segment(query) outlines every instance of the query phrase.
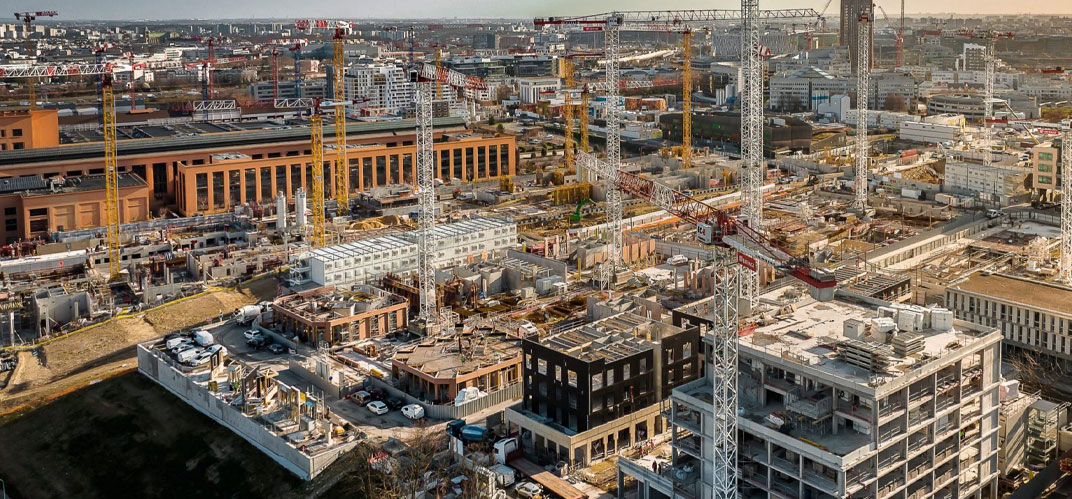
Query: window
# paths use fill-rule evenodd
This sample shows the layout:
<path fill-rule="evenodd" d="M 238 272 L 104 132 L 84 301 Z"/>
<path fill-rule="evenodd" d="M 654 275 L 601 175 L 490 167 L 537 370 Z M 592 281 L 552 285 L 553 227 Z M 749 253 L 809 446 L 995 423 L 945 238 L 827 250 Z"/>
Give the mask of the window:
<path fill-rule="evenodd" d="M 597 390 L 603 388 L 603 377 L 601 372 L 592 376 L 591 382 L 591 386 L 592 390 Z"/>
<path fill-rule="evenodd" d="M 48 230 L 48 218 L 42 218 L 44 219 L 31 220 L 29 226 L 30 232 L 43 232 Z"/>
<path fill-rule="evenodd" d="M 1040 174 L 1039 178 L 1039 182 L 1041 183 L 1048 184 L 1052 184 L 1053 182 L 1052 177 L 1050 176 L 1041 176 Z"/>
<path fill-rule="evenodd" d="M 208 177 L 207 173 L 196 173 L 196 190 L 197 210 L 207 210 L 208 206 Z"/>
<path fill-rule="evenodd" d="M 22 142 L 17 142 L 13 143 L 13 149 L 16 150 L 20 150 L 24 149 L 24 143 Z"/>
<path fill-rule="evenodd" d="M 47 216 L 48 212 L 48 208 L 36 208 L 38 209 L 33 209 L 29 210 L 29 216 Z"/>
<path fill-rule="evenodd" d="M 555 379 L 560 382 L 562 381 L 562 370 L 561 366 L 556 365 L 555 368 Z"/>
<path fill-rule="evenodd" d="M 245 197 L 243 201 L 247 203 L 256 201 L 257 191 L 256 187 L 257 177 L 257 170 L 254 168 L 246 168 L 244 177 L 245 183 L 245 187 L 244 191 Z M 232 198 L 232 204 L 238 204 L 238 198 Z"/>
<path fill-rule="evenodd" d="M 5 230 L 9 232 L 18 231 L 18 219 L 6 219 L 5 222 Z"/>
<path fill-rule="evenodd" d="M 615 376 L 613 368 L 606 371 L 606 382 L 607 386 L 613 385 L 615 381 Z"/>
<path fill-rule="evenodd" d="M 1053 154 L 1049 152 L 1039 152 L 1038 155 L 1038 159 L 1041 161 L 1053 162 Z"/>
<path fill-rule="evenodd" d="M 19 128 L 14 128 L 16 129 L 12 129 L 12 136 L 15 137 L 19 137 L 23 136 L 23 130 Z"/>
<path fill-rule="evenodd" d="M 222 209 L 224 206 L 224 172 L 212 172 L 212 183 L 213 207 Z"/>
<path fill-rule="evenodd" d="M 1043 172 L 1051 172 L 1052 170 L 1052 165 L 1050 164 L 1039 164 L 1038 167 L 1038 171 Z"/>
<path fill-rule="evenodd" d="M 629 364 L 625 364 L 624 366 L 623 364 L 623 371 L 622 380 L 626 380 L 630 378 L 630 370 L 631 366 Z"/>
<path fill-rule="evenodd" d="M 685 359 L 690 358 L 692 355 L 692 344 L 690 343 L 686 343 L 683 345 L 682 352 L 682 358 Z"/>
<path fill-rule="evenodd" d="M 14 207 L 8 207 L 4 208 L 4 215 L 7 216 L 12 216 L 16 215 L 16 208 Z"/>
<path fill-rule="evenodd" d="M 263 167 L 260 169 L 261 185 L 261 200 L 265 202 L 270 202 L 273 196 L 272 187 L 272 167 Z"/>
<path fill-rule="evenodd" d="M 547 361 L 544 359 L 538 359 L 537 361 L 538 369 L 537 369 L 539 374 L 547 375 Z"/>
<path fill-rule="evenodd" d="M 576 387 L 578 386 L 578 376 L 576 372 L 572 370 L 567 370 L 568 384 L 569 386 Z"/>

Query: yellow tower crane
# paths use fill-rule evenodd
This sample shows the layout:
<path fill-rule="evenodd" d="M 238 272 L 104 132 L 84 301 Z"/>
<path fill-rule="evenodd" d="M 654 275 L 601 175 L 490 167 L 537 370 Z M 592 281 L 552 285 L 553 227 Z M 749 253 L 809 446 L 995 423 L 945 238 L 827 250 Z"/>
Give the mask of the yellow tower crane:
<path fill-rule="evenodd" d="M 587 86 L 585 86 L 581 95 L 581 108 L 579 112 L 580 138 L 580 149 L 584 152 L 591 152 L 590 146 L 589 144 L 588 113 L 590 98 L 589 92 Z"/>
<path fill-rule="evenodd" d="M 312 231 L 310 239 L 310 243 L 313 248 L 321 248 L 325 246 L 324 168 L 323 153 L 323 133 L 322 118 L 318 107 L 310 119 L 311 141 L 311 169 L 310 194 L 312 218 Z"/>
<path fill-rule="evenodd" d="M 440 73 L 442 65 L 441 58 L 441 49 L 437 46 L 435 50 L 435 67 L 437 76 Z M 442 100 L 441 91 L 441 85 L 438 80 L 434 83 L 435 87 L 435 100 Z"/>
<path fill-rule="evenodd" d="M 114 280 L 120 278 L 120 252 L 118 180 L 118 175 L 116 145 L 116 116 L 111 74 L 104 74 L 102 84 L 102 106 L 105 164 L 107 236 L 110 278 Z"/>
<path fill-rule="evenodd" d="M 564 108 L 563 113 L 565 128 L 564 151 L 564 156 L 565 166 L 568 174 L 574 174 L 574 107 L 572 99 L 572 94 L 574 83 L 574 73 L 573 62 L 569 57 L 563 59 L 564 78 L 566 87 Z"/>
<path fill-rule="evenodd" d="M 681 156 L 683 168 L 687 168 L 691 167 L 692 152 L 692 55 L 691 51 L 692 39 L 692 32 L 688 30 L 682 33 L 683 53 L 682 90 L 683 90 L 682 101 L 682 151 Z"/>
<path fill-rule="evenodd" d="M 345 59 L 344 44 L 345 34 L 342 28 L 337 28 L 333 37 L 334 90 L 335 110 L 335 137 L 336 149 L 335 180 L 334 184 L 336 201 L 338 205 L 338 213 L 343 214 L 349 213 L 349 170 L 347 162 L 346 145 L 346 116 L 345 93 Z M 319 236 L 320 246 L 323 246 L 323 194 L 322 187 L 320 191 L 321 206 L 319 217 L 321 221 Z M 315 146 L 317 140 L 314 136 L 313 150 L 315 155 L 319 149 Z M 318 217 L 314 213 L 314 220 Z M 321 185 L 323 180 L 321 174 Z"/>

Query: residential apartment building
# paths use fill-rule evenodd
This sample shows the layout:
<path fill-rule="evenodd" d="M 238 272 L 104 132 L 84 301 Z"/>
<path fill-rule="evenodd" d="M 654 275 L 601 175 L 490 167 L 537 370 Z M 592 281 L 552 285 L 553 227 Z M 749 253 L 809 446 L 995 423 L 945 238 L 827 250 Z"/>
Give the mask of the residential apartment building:
<path fill-rule="evenodd" d="M 291 270 L 291 280 L 294 285 L 312 282 L 322 286 L 326 285 L 339 286 L 374 283 L 387 274 L 407 274 L 417 270 L 417 233 L 406 232 L 316 249 L 300 255 Z M 491 217 L 481 217 L 436 226 L 433 235 L 437 251 L 433 258 L 434 266 L 439 267 L 467 263 L 472 260 L 484 260 L 497 251 L 515 247 L 517 243 L 517 224 L 509 220 Z"/>
<path fill-rule="evenodd" d="M 1000 334 L 994 329 L 954 320 L 948 310 L 893 305 L 871 308 L 843 301 L 815 302 L 809 297 L 783 299 L 783 290 L 763 296 L 765 300 L 796 307 L 789 316 L 740 337 L 737 481 L 741 498 L 797 497 L 828 498 L 986 498 L 996 496 L 997 478 L 998 391 L 1000 379 Z M 670 397 L 671 455 L 669 462 L 652 463 L 619 457 L 619 497 L 711 498 L 713 469 L 712 445 L 712 381 L 709 377 L 675 388 Z M 709 324 L 706 300 L 674 311 L 674 323 Z"/>
<path fill-rule="evenodd" d="M 623 312 L 570 328 L 542 338 L 531 336 L 523 340 L 523 395 L 521 404 L 506 408 L 506 420 L 510 434 L 520 434 L 525 451 L 542 463 L 564 461 L 579 468 L 601 460 L 664 431 L 664 422 L 660 411 L 661 403 L 673 388 L 696 379 L 700 375 L 699 330 L 696 326 L 684 328 L 628 312 Z"/>
<path fill-rule="evenodd" d="M 962 48 L 962 53 L 958 62 L 960 70 L 975 71 L 985 71 L 986 67 L 986 46 L 979 44 L 969 43 L 965 43 Z"/>
<path fill-rule="evenodd" d="M 327 95 L 326 93 L 327 87 L 324 81 L 302 81 L 300 86 L 294 80 L 278 82 L 278 98 L 292 98 L 301 97 L 319 99 L 324 99 Z M 250 84 L 249 89 L 250 95 L 255 101 L 262 102 L 271 102 L 275 97 L 275 87 L 271 81 L 259 81 Z M 299 86 L 301 91 L 297 92 Z"/>
<path fill-rule="evenodd" d="M 360 105 L 363 111 L 373 115 L 382 114 L 395 114 L 413 109 L 414 95 L 414 85 L 403 66 L 390 63 L 363 63 L 347 66 L 345 75 L 346 95 L 351 96 L 360 96 L 369 100 Z"/>
<path fill-rule="evenodd" d="M 300 338 L 304 342 L 315 345 L 322 342 L 331 345 L 351 343 L 406 329 L 408 304 L 405 298 L 372 286 L 360 285 L 344 293 L 332 286 L 321 287 L 278 298 L 272 304 L 272 319 L 277 331 Z"/>
<path fill-rule="evenodd" d="M 1052 141 L 1036 145 L 1033 149 L 1031 159 L 1034 172 L 1033 179 L 1033 189 L 1054 191 L 1060 187 L 1061 163 L 1061 143 L 1063 139 L 1058 138 Z"/>
<path fill-rule="evenodd" d="M 546 101 L 551 99 L 560 87 L 560 79 L 553 77 L 527 77 L 518 79 L 519 91 L 519 99 L 522 104 L 533 104 L 542 101 Z"/>
<path fill-rule="evenodd" d="M 954 312 L 958 318 L 996 328 L 1001 331 L 1005 338 L 1004 347 L 1007 354 L 1013 356 L 1024 353 L 1042 357 L 1063 366 L 1072 366 L 1072 289 L 1060 285 L 1032 279 L 999 274 L 974 274 L 963 281 L 949 285 L 945 291 L 946 306 Z"/>

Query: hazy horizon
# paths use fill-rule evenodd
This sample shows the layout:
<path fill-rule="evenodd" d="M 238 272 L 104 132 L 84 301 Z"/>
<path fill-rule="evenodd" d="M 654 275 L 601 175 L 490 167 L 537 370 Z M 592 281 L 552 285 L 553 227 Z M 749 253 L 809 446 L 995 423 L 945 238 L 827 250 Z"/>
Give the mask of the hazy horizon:
<path fill-rule="evenodd" d="M 326 2 L 298 7 L 290 0 L 234 0 L 227 2 L 174 2 L 162 3 L 127 0 L 113 0 L 98 3 L 81 0 L 48 0 L 44 2 L 16 0 L 8 10 L 19 11 L 56 10 L 60 16 L 47 20 L 62 21 L 140 21 L 248 19 L 281 20 L 297 18 L 400 19 L 496 18 L 525 19 L 534 17 L 589 14 L 614 10 L 649 10 L 653 8 L 650 2 L 635 0 L 597 0 L 583 4 L 561 0 L 516 0 L 512 2 L 489 0 L 411 0 L 407 2 Z M 1025 0 L 1015 3 L 1016 10 L 1010 10 L 1010 2 L 1003 0 L 948 0 L 941 2 L 926 2 L 922 0 L 905 0 L 905 16 L 934 15 L 978 16 L 991 15 L 1072 15 L 1072 2 L 1054 2 L 1050 0 Z M 708 2 L 693 0 L 681 0 L 661 7 L 667 9 L 739 9 L 739 2 L 728 1 Z M 822 9 L 825 0 L 802 2 L 791 0 L 761 0 L 760 7 L 764 9 L 797 8 Z M 900 10 L 900 1 L 889 0 L 879 3 L 892 15 Z M 838 17 L 840 0 L 833 0 L 826 12 L 827 19 Z"/>

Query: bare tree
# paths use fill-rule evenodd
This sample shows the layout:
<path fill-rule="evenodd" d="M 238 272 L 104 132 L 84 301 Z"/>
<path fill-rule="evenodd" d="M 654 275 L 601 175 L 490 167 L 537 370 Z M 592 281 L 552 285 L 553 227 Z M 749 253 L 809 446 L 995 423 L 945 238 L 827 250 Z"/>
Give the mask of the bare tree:
<path fill-rule="evenodd" d="M 886 96 L 883 108 L 888 111 L 903 112 L 907 109 L 906 102 L 904 96 L 895 93 L 891 93 Z"/>

